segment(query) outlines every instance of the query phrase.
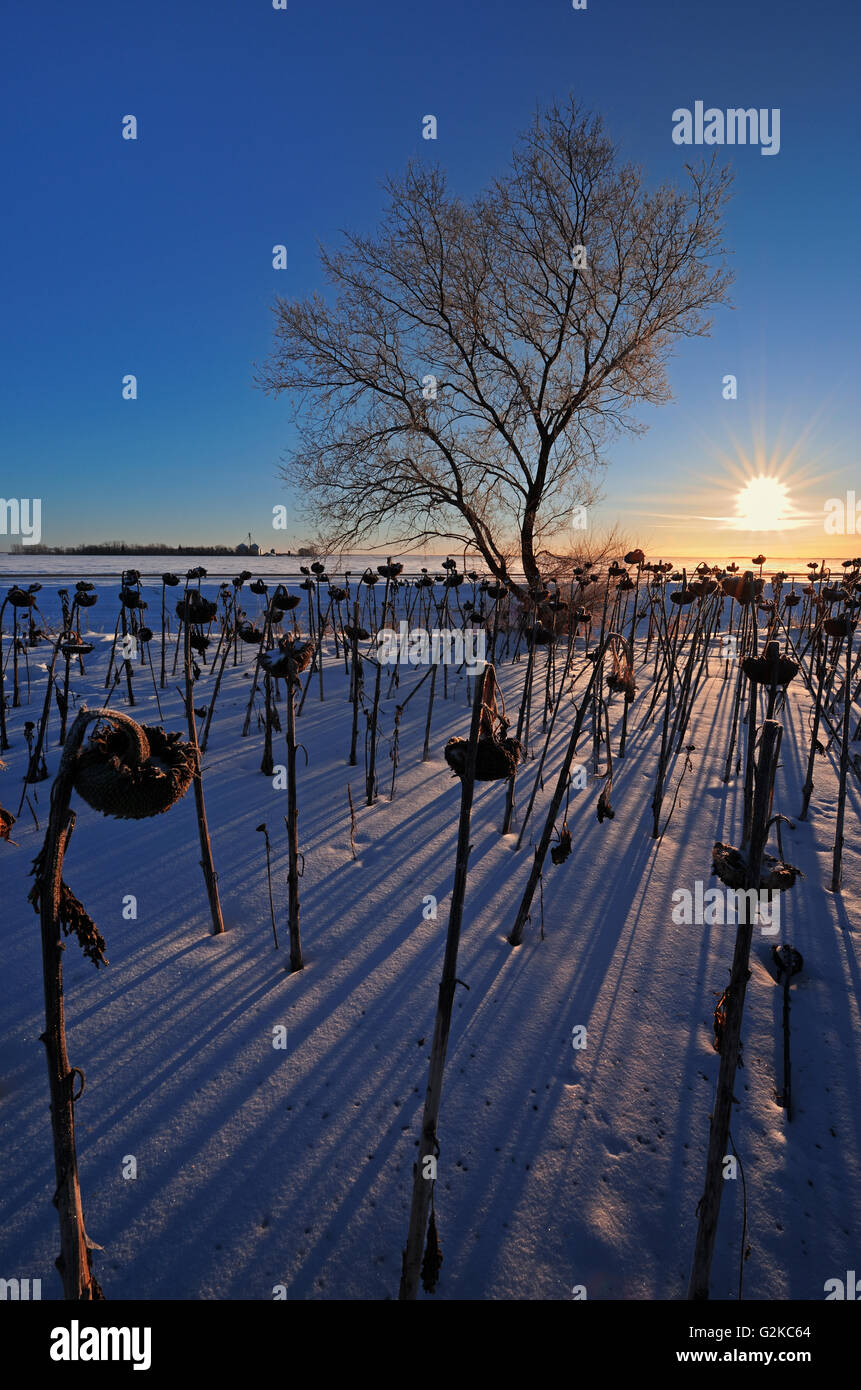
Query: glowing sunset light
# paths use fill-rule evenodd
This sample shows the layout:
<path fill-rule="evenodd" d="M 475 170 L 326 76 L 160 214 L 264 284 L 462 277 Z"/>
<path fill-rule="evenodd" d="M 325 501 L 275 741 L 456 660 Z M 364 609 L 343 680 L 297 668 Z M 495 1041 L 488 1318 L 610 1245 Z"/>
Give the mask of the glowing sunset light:
<path fill-rule="evenodd" d="M 777 531 L 790 529 L 794 521 L 789 494 L 787 487 L 775 477 L 760 475 L 749 480 L 736 497 L 736 527 L 741 530 L 760 531 Z"/>

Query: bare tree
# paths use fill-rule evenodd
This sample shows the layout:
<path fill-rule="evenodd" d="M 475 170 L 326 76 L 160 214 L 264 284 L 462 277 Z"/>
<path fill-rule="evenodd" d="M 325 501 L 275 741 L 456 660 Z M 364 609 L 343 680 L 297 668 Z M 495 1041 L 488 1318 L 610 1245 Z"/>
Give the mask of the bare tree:
<path fill-rule="evenodd" d="M 707 334 L 709 310 L 726 301 L 729 283 L 721 225 L 731 175 L 714 164 L 686 168 L 685 186 L 646 187 L 640 169 L 622 163 L 600 120 L 571 100 L 539 113 L 514 150 L 509 169 L 469 202 L 451 192 L 441 169 L 413 161 L 401 178 L 386 180 L 387 208 L 373 237 L 345 233 L 340 249 L 320 253 L 335 299 L 276 300 L 274 348 L 255 379 L 266 392 L 294 398 L 298 442 L 281 471 L 310 501 L 328 550 L 344 550 L 371 539 L 410 549 L 434 540 L 475 545 L 492 573 L 518 593 L 522 586 L 511 574 L 519 561 L 528 586 L 540 585 L 540 551 L 569 522 L 572 507 L 594 503 L 603 446 L 617 430 L 640 431 L 631 408 L 671 398 L 664 366 L 677 339 Z"/>

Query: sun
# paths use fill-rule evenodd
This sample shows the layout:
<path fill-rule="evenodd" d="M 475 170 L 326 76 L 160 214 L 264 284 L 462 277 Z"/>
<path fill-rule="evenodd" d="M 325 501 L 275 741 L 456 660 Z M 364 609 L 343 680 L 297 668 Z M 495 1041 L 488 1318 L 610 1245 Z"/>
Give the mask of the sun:
<path fill-rule="evenodd" d="M 774 476 L 761 475 L 750 479 L 736 497 L 736 526 L 740 529 L 754 531 L 777 531 L 787 529 L 791 523 L 791 504 L 787 487 Z"/>

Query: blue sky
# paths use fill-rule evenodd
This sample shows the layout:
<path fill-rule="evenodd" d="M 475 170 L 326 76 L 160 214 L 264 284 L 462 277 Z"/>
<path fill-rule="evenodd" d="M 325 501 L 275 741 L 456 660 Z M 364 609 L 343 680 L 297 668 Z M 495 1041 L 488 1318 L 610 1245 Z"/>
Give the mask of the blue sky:
<path fill-rule="evenodd" d="M 322 289 L 316 242 L 333 243 L 342 227 L 372 229 L 382 204 L 379 180 L 415 155 L 440 160 L 461 192 L 470 193 L 501 167 L 536 105 L 571 91 L 605 116 L 623 151 L 656 179 L 673 176 L 698 152 L 672 143 L 672 110 L 702 99 L 707 105 L 781 108 L 781 151 L 767 158 L 756 147 L 724 149 L 737 174 L 727 231 L 736 273 L 733 310 L 718 311 L 712 338 L 683 343 L 671 369 L 675 403 L 642 413 L 650 432 L 611 446 L 598 523 L 620 520 L 633 541 L 673 554 L 714 541 L 716 559 L 748 540 L 719 531 L 744 476 L 762 470 L 781 474 L 797 511 L 821 516 L 824 501 L 857 485 L 858 259 L 857 53 L 861 27 L 854 2 L 589 0 L 587 11 L 574 11 L 568 0 L 318 3 L 290 0 L 284 12 L 261 0 L 26 5 L 13 0 L 4 19 L 2 297 L 6 345 L 0 402 L 0 493 L 43 500 L 43 539 L 52 544 L 108 539 L 235 544 L 250 530 L 264 547 L 302 539 L 308 528 L 272 532 L 272 506 L 290 499 L 276 473 L 290 438 L 288 405 L 254 390 L 251 373 L 270 348 L 272 298 Z M 785 555 L 823 533 L 818 522 L 778 538 Z M 140 123 L 137 142 L 121 139 L 122 117 L 132 112 Z M 439 139 L 422 141 L 421 117 L 437 115 Z M 124 374 L 138 376 L 139 400 L 122 401 Z M 721 398 L 723 374 L 738 377 L 738 401 Z M 273 244 L 288 246 L 287 270 L 272 269 Z"/>

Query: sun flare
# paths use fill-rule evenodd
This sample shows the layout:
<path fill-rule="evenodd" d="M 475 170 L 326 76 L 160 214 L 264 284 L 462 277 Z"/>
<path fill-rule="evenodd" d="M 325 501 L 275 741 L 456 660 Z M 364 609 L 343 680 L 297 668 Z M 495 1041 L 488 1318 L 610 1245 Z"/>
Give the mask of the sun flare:
<path fill-rule="evenodd" d="M 750 479 L 736 496 L 737 528 L 757 532 L 789 529 L 791 522 L 791 506 L 788 488 L 774 476 L 761 475 Z"/>

